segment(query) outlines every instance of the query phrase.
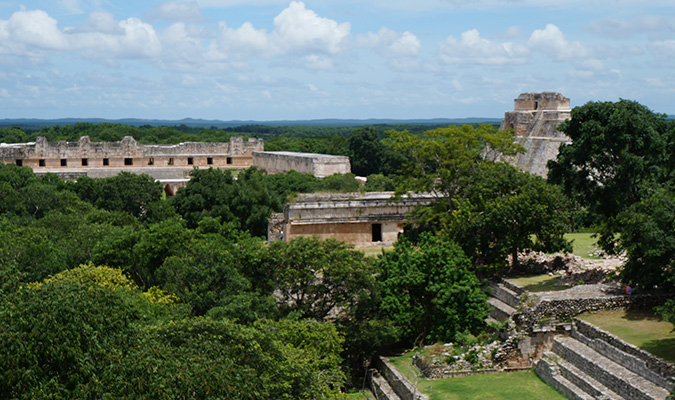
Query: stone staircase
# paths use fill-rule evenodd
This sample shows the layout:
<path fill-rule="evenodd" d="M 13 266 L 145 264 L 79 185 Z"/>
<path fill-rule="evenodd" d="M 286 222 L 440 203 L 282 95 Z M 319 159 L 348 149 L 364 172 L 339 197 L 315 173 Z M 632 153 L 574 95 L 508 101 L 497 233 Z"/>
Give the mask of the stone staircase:
<path fill-rule="evenodd" d="M 553 386 L 569 398 L 575 400 L 597 399 L 610 400 L 665 400 L 673 386 L 672 381 L 647 367 L 646 361 L 635 355 L 627 353 L 599 338 L 590 338 L 579 332 L 575 325 L 570 336 L 555 336 L 551 352 L 546 352 L 544 356 L 535 366 L 536 373 L 546 382 Z"/>
<path fill-rule="evenodd" d="M 520 302 L 520 295 L 511 287 L 505 281 L 495 283 L 489 284 L 490 294 L 488 301 L 492 308 L 490 315 L 490 319 L 498 321 L 504 321 L 509 319 L 516 311 Z"/>

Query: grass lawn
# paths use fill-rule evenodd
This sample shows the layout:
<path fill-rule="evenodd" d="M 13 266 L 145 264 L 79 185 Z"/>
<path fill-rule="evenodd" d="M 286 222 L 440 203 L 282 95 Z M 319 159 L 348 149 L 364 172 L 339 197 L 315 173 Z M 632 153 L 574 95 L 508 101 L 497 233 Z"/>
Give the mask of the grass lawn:
<path fill-rule="evenodd" d="M 373 247 L 367 247 L 355 249 L 363 252 L 366 257 L 376 257 L 381 254 L 382 254 L 383 250 L 386 251 L 390 251 L 394 249 L 394 247 L 392 246 L 377 246 Z"/>
<path fill-rule="evenodd" d="M 592 233 L 569 233 L 565 234 L 565 238 L 569 240 L 573 240 L 573 254 L 580 257 L 588 259 L 598 259 L 601 258 L 590 254 L 595 250 L 598 249 L 597 242 L 597 238 L 590 237 L 594 234 Z"/>
<path fill-rule="evenodd" d="M 561 285 L 557 284 L 559 277 L 557 276 L 551 276 L 547 274 L 540 275 L 531 275 L 508 278 L 509 280 L 531 292 L 553 291 L 569 289 L 569 286 Z"/>
<path fill-rule="evenodd" d="M 445 379 L 431 380 L 415 376 L 418 372 L 412 365 L 411 356 L 405 355 L 389 359 L 413 384 L 417 379 L 417 386 L 421 393 L 429 395 L 431 400 L 509 400 L 513 399 L 526 400 L 544 399 L 549 400 L 566 400 L 564 396 L 538 378 L 533 371 L 477 375 Z"/>
<path fill-rule="evenodd" d="M 617 336 L 625 341 L 668 361 L 675 362 L 675 333 L 673 329 L 673 324 L 664 321 L 652 311 L 613 310 L 581 314 L 579 318 Z"/>
<path fill-rule="evenodd" d="M 371 392 L 369 390 L 365 390 L 363 391 L 355 392 L 347 394 L 347 398 L 351 400 L 373 400 L 375 399 Z"/>

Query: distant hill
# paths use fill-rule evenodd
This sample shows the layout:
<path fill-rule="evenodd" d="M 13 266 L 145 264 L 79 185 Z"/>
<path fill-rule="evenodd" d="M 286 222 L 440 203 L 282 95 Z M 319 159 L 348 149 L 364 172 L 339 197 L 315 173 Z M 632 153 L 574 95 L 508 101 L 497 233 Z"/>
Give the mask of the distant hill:
<path fill-rule="evenodd" d="M 460 118 L 450 119 L 446 118 L 426 119 L 326 119 L 307 120 L 247 121 L 236 120 L 228 121 L 185 118 L 180 120 L 151 120 L 130 118 L 126 119 L 73 118 L 65 118 L 61 119 L 0 119 L 0 127 L 13 126 L 38 128 L 57 125 L 71 125 L 82 122 L 93 123 L 106 123 L 121 124 L 133 126 L 177 126 L 226 128 L 250 125 L 277 126 L 359 126 L 404 124 L 427 125 L 464 124 L 487 123 L 491 124 L 500 123 L 502 119 L 494 118 Z"/>

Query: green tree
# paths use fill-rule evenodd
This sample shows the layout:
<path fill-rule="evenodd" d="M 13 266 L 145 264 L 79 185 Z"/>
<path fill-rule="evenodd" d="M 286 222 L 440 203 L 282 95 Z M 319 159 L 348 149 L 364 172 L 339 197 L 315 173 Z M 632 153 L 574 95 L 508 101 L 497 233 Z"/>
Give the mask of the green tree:
<path fill-rule="evenodd" d="M 127 172 L 122 172 L 116 176 L 108 178 L 97 178 L 81 177 L 72 187 L 82 200 L 86 201 L 99 208 L 111 211 L 123 211 L 138 217 L 143 217 L 147 215 L 152 203 L 160 201 L 162 194 L 162 185 L 153 178 L 145 174 L 139 175 Z"/>
<path fill-rule="evenodd" d="M 400 172 L 396 193 L 403 194 L 410 192 L 434 194 L 438 197 L 431 207 L 425 208 L 416 216 L 416 221 L 429 229 L 441 229 L 439 217 L 445 221 L 443 215 L 455 209 L 457 199 L 464 197 L 464 191 L 473 175 L 477 173 L 482 163 L 491 162 L 501 155 L 512 155 L 523 149 L 514 143 L 512 134 L 507 131 L 497 131 L 493 125 L 480 125 L 476 128 L 469 125 L 461 125 L 427 131 L 421 137 L 404 132 L 391 131 L 386 141 L 387 145 L 394 150 L 409 155 L 409 160 Z"/>
<path fill-rule="evenodd" d="M 28 286 L 0 299 L 0 395 L 4 398 L 49 399 L 80 397 L 85 388 L 96 384 L 104 369 L 118 357 L 123 356 L 133 342 L 135 335 L 132 322 L 136 317 L 134 310 L 127 301 L 126 288 L 110 288 L 73 279 L 58 279 L 38 285 Z"/>
<path fill-rule="evenodd" d="M 381 275 L 379 279 L 383 291 L 382 312 L 391 320 L 402 343 L 417 344 L 439 340 L 454 340 L 456 334 L 466 330 L 475 333 L 484 327 L 484 319 L 489 315 L 489 308 L 479 280 L 471 270 L 471 263 L 459 246 L 451 242 L 423 233 L 419 247 L 415 247 L 405 239 L 399 240 L 395 245 L 394 251 L 385 253 L 381 259 Z"/>
<path fill-rule="evenodd" d="M 377 131 L 373 127 L 356 128 L 350 136 L 348 141 L 349 147 L 349 154 L 352 172 L 359 176 L 367 176 L 372 174 L 381 173 L 382 157 L 384 150 L 384 146 L 380 139 Z"/>
<path fill-rule="evenodd" d="M 374 284 L 371 266 L 362 253 L 354 250 L 352 246 L 333 239 L 321 240 L 314 238 L 299 237 L 288 242 L 274 242 L 270 246 L 267 264 L 274 274 L 276 282 L 276 290 L 279 296 L 278 304 L 283 314 L 294 313 L 306 318 L 325 320 L 330 316 L 334 317 L 354 303 L 361 294 L 370 290 Z"/>
<path fill-rule="evenodd" d="M 672 179 L 673 158 L 670 150 L 674 142 L 673 126 L 665 120 L 665 116 L 657 114 L 634 101 L 623 100 L 616 102 L 590 102 L 572 110 L 572 118 L 560 125 L 559 129 L 573 141 L 569 144 L 561 145 L 557 159 L 549 162 L 549 182 L 561 185 L 566 193 L 595 216 L 602 229 L 601 243 L 606 250 L 611 251 L 615 244 L 614 234 L 617 230 L 615 218 L 618 214 L 640 200 L 644 195 L 644 190 L 656 183 L 661 184 Z"/>
<path fill-rule="evenodd" d="M 525 249 L 548 252 L 565 250 L 570 252 L 571 246 L 563 236 L 569 229 L 569 221 L 570 215 L 568 202 L 559 187 L 547 183 L 544 179 L 519 170 L 513 166 L 503 163 L 484 163 L 471 179 L 464 191 L 464 197 L 456 200 L 457 208 L 454 212 L 443 215 L 448 221 L 445 229 L 461 246 L 477 265 L 494 264 L 503 264 L 507 255 L 511 255 L 513 268 L 518 268 L 518 252 Z"/>
<path fill-rule="evenodd" d="M 234 222 L 239 229 L 250 231 L 255 236 L 265 236 L 267 229 L 267 221 L 271 213 L 281 211 L 283 206 L 283 197 L 279 194 L 271 192 L 265 184 L 263 173 L 254 166 L 238 174 L 236 181 L 230 170 L 224 171 L 212 168 L 193 171 L 192 176 L 186 187 L 177 192 L 176 196 L 171 199 L 171 203 L 187 222 L 188 227 L 195 228 L 201 219 L 206 216 L 218 218 L 223 222 Z"/>

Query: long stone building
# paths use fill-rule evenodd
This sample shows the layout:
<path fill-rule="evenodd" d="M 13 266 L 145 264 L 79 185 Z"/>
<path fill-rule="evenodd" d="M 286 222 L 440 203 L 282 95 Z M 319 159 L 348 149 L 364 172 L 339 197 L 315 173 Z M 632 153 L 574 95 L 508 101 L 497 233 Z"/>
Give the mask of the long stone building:
<path fill-rule="evenodd" d="M 244 141 L 242 137 L 231 137 L 229 142 L 213 143 L 191 142 L 169 145 L 150 145 L 140 144 L 131 136 L 124 137 L 121 141 L 111 142 L 92 142 L 88 136 L 83 136 L 76 142 L 61 141 L 53 143 L 48 142 L 45 137 L 38 137 L 35 143 L 0 144 L 0 162 L 7 164 L 11 163 L 32 168 L 36 174 L 54 173 L 66 179 L 76 179 L 81 176 L 100 178 L 115 176 L 123 171 L 139 174 L 146 174 L 163 183 L 167 195 L 173 195 L 177 189 L 184 186 L 189 181 L 191 171 L 195 168 L 223 168 L 242 169 L 253 165 L 264 169 L 269 173 L 283 173 L 293 169 L 302 173 L 309 173 L 321 177 L 339 173 L 350 173 L 349 157 L 318 154 L 282 152 L 264 152 L 264 140 L 252 138 Z"/>
<path fill-rule="evenodd" d="M 38 137 L 35 143 L 0 144 L 0 161 L 6 164 L 11 163 L 21 166 L 31 167 L 36 174 L 55 173 L 67 179 L 77 179 L 80 175 L 98 178 L 115 176 L 122 171 L 149 175 L 162 183 L 168 195 L 172 195 L 189 180 L 191 171 L 195 168 L 244 168 L 252 165 L 252 152 L 264 150 L 263 139 L 251 139 L 244 141 L 242 137 L 232 137 L 229 142 L 215 143 L 190 142 L 171 145 L 150 145 L 140 144 L 131 136 L 124 137 L 121 141 L 111 142 L 92 142 L 88 136 L 83 136 L 76 142 L 60 141 L 52 144 L 44 137 Z"/>
<path fill-rule="evenodd" d="M 501 130 L 512 129 L 517 142 L 525 148 L 526 152 L 506 160 L 521 169 L 543 177 L 547 175 L 547 161 L 556 158 L 561 144 L 570 142 L 569 138 L 563 133 L 557 130 L 560 123 L 571 117 L 570 99 L 557 92 L 545 92 L 541 93 L 524 93 L 514 100 L 514 110 L 506 112 L 500 128 Z"/>

